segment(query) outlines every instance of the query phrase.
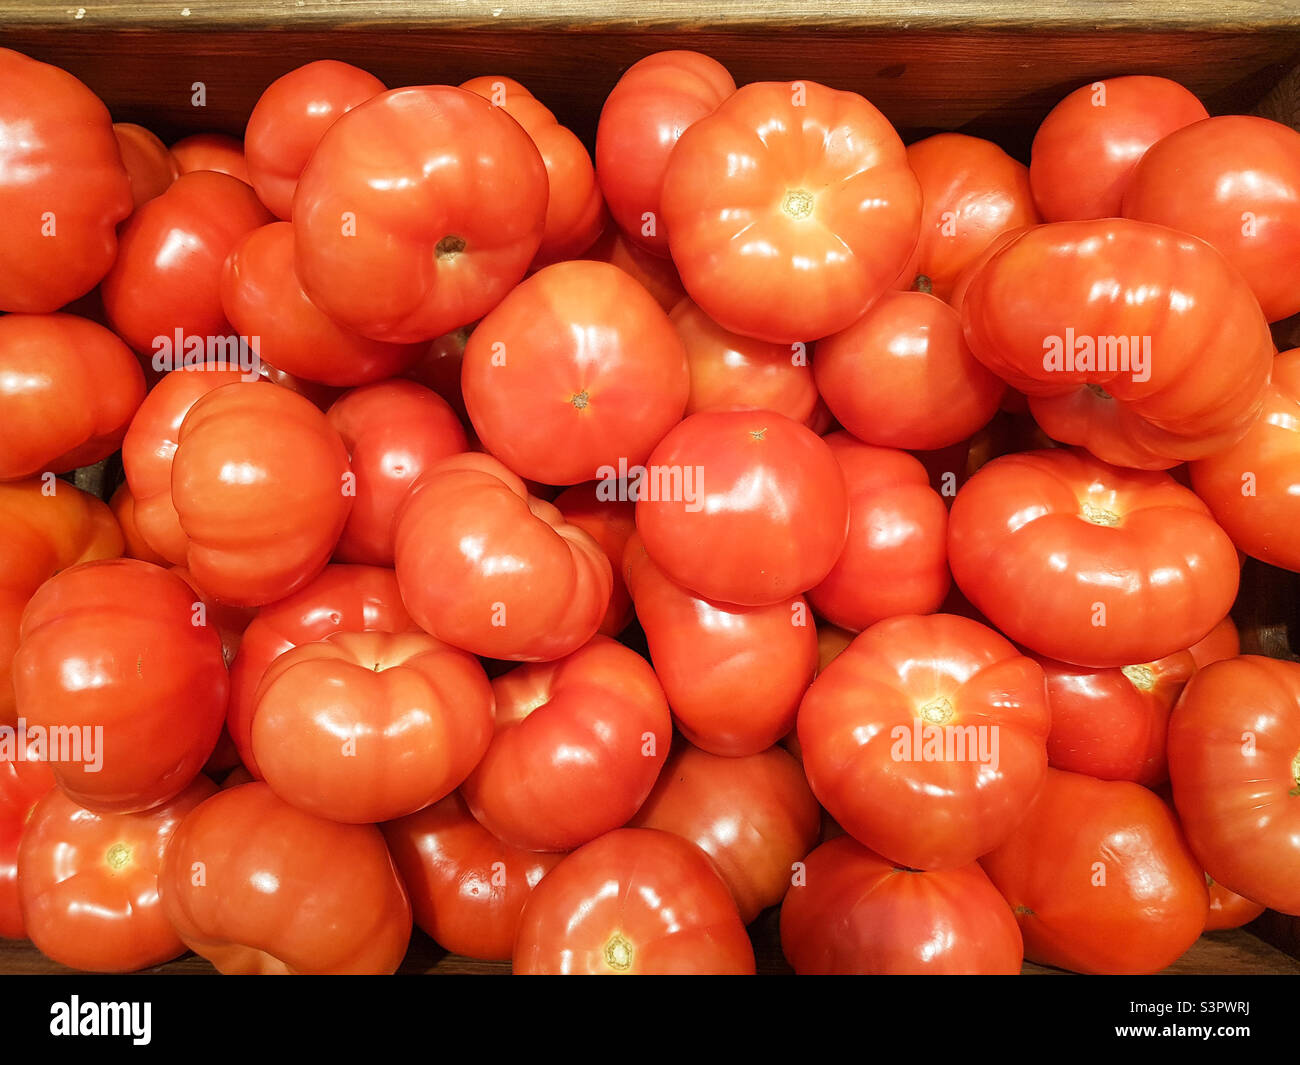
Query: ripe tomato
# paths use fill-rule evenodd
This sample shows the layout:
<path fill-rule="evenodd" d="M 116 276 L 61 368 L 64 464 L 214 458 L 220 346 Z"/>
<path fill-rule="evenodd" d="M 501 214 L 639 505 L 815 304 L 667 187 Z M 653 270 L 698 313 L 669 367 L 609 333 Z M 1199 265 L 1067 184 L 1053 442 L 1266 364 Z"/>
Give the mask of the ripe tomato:
<path fill-rule="evenodd" d="M 65 314 L 32 315 L 14 313 L 0 318 L 0 480 L 19 480 L 47 472 L 60 473 L 97 462 L 117 450 L 145 393 L 145 379 L 131 351 L 110 331 L 92 321 Z"/>
<path fill-rule="evenodd" d="M 906 277 L 904 287 L 911 287 L 915 275 L 926 277 L 935 296 L 946 301 L 958 276 L 1003 232 L 1040 222 L 1030 188 L 1028 169 L 990 141 L 955 133 L 942 133 L 913 143 L 907 149 L 907 160 L 920 185 L 923 203 L 919 242 L 913 256 L 912 276 Z"/>
<path fill-rule="evenodd" d="M 838 655 L 850 645 L 857 634 L 828 623 L 818 624 L 818 673 L 822 672 Z"/>
<path fill-rule="evenodd" d="M 1025 957 L 1031 961 L 1089 974 L 1136 974 L 1160 972 L 1196 942 L 1205 925 L 1209 906 L 1205 881 L 1170 810 L 1154 793 L 1130 781 L 1106 781 L 1053 769 L 1038 796 L 1011 835 L 1000 847 L 979 862 L 1012 908 L 1024 937 Z"/>
<path fill-rule="evenodd" d="M 1207 874 L 1229 890 L 1284 913 L 1300 913 L 1300 664 L 1249 655 L 1212 664 L 1197 672 L 1187 686 L 1170 719 L 1168 748 L 1169 766 L 1175 804 L 1193 851 Z"/>
<path fill-rule="evenodd" d="M 1039 211 L 1047 222 L 1106 218 L 1120 215 L 1122 198 L 1135 168 L 1151 146 L 1179 129 L 1206 118 L 1208 113 L 1196 96 L 1175 81 L 1152 76 L 1128 76 L 1093 82 L 1074 91 L 1057 104 L 1040 125 L 1031 148 L 1030 183 Z"/>
<path fill-rule="evenodd" d="M 735 92 L 735 82 L 725 67 L 706 55 L 688 50 L 672 50 L 650 54 L 629 67 L 604 102 L 597 130 L 595 159 L 598 180 L 612 216 L 630 244 L 666 258 L 669 254 L 666 225 L 661 208 L 661 194 L 670 155 L 683 132 Z"/>
<path fill-rule="evenodd" d="M 1048 746 L 1049 762 L 1053 767 L 1106 780 L 1130 780 L 1151 788 L 1167 779 L 1166 740 L 1170 711 L 1197 666 L 1189 651 L 1180 651 L 1153 662 L 1105 669 L 1069 665 L 1041 657 L 1036 658 L 1044 668 L 1051 722 Z"/>
<path fill-rule="evenodd" d="M 215 628 L 221 640 L 224 660 L 228 668 L 236 657 L 243 633 L 256 615 L 258 608 L 240 607 L 218 601 L 198 586 L 189 571 L 181 566 L 172 566 L 172 571 L 189 585 L 195 596 L 197 604 L 201 604 L 205 613 L 203 622 Z M 217 758 L 221 752 L 215 750 L 212 758 Z M 222 747 L 219 740 L 218 748 Z"/>
<path fill-rule="evenodd" d="M 688 293 L 708 315 L 730 331 L 774 342 L 808 342 L 849 327 L 896 278 L 917 243 L 922 196 L 897 133 L 883 115 L 861 96 L 807 81 L 754 83 L 740 89 L 684 132 L 672 153 L 663 181 L 662 208 L 672 253 Z"/>
<path fill-rule="evenodd" d="M 707 598 L 749 607 L 787 601 L 823 581 L 844 547 L 848 535 L 849 509 L 844 477 L 830 447 L 810 430 L 778 413 L 766 411 L 735 411 L 692 414 L 669 432 L 651 454 L 638 491 L 637 525 L 649 554 L 670 579 Z"/>
<path fill-rule="evenodd" d="M 1111 219 L 1046 225 L 1030 231 L 1002 246 L 973 278 L 965 294 L 962 313 L 966 338 L 976 358 L 1028 396 L 1034 417 L 1050 437 L 1086 447 L 1105 462 L 1157 470 L 1221 451 L 1242 437 L 1259 414 L 1274 352 L 1266 321 L 1244 281 L 1224 258 L 1200 240 L 1149 223 Z"/>
<path fill-rule="evenodd" d="M 41 799 L 55 787 L 55 779 L 49 764 L 39 760 L 17 760 L 16 756 L 0 758 L 0 939 L 24 939 L 26 935 L 19 894 L 17 861 L 21 841 L 31 821 L 33 812 Z"/>
<path fill-rule="evenodd" d="M 343 329 L 318 309 L 305 295 L 294 269 L 294 228 L 283 220 L 250 231 L 234 246 L 221 271 L 221 306 L 239 336 L 249 338 L 250 347 L 279 370 L 310 381 L 338 387 L 354 386 L 383 380 L 405 371 L 423 351 L 424 344 L 393 344 L 369 339 Z"/>
<path fill-rule="evenodd" d="M 542 157 L 548 177 L 549 194 L 542 242 L 531 265 L 532 269 L 583 255 L 606 226 L 607 215 L 590 155 L 580 139 L 569 129 L 556 121 L 554 114 L 517 81 L 503 76 L 481 76 L 465 82 L 460 87 L 478 94 L 510 115 L 530 136 Z"/>
<path fill-rule="evenodd" d="M 269 210 L 280 219 L 290 220 L 294 195 L 300 174 L 325 131 L 343 114 L 386 89 L 382 81 L 358 67 L 334 60 L 321 60 L 301 65 L 272 82 L 261 95 L 248 118 L 244 139 L 248 180 Z"/>
<path fill-rule="evenodd" d="M 167 848 L 159 883 L 164 911 L 185 945 L 210 961 L 220 972 L 238 974 L 388 974 L 395 971 L 406 951 L 412 925 L 410 902 L 379 829 L 372 825 L 341 825 L 304 813 L 278 799 L 267 785 L 258 781 L 218 792 L 184 818 Z"/>
<path fill-rule="evenodd" d="M 298 808 L 331 820 L 349 823 L 374 823 L 410 814 L 442 798 L 459 785 L 487 751 L 493 727 L 493 691 L 478 659 L 421 633 L 338 632 L 318 642 L 299 645 L 279 656 L 267 669 L 253 699 L 252 746 L 260 771 L 277 795 Z"/>
<path fill-rule="evenodd" d="M 1113 468 L 1080 451 L 1056 449 L 1005 456 L 986 464 L 960 490 L 950 511 L 948 557 L 954 580 L 973 605 L 1010 638 L 1040 654 L 1078 665 L 1114 667 L 1152 661 L 1189 647 L 1207 634 L 1232 606 L 1240 578 L 1236 552 L 1203 503 L 1166 474 Z"/>
<path fill-rule="evenodd" d="M 753 948 L 725 883 L 701 849 L 671 833 L 646 829 L 622 829 L 610 832 L 565 857 L 536 887 L 523 908 L 513 958 L 515 974 L 666 975 L 752 975 L 755 970 Z"/>
<path fill-rule="evenodd" d="M 463 956 L 491 960 L 510 960 L 522 908 L 537 883 L 563 858 L 562 854 L 533 852 L 513 847 L 496 838 L 476 821 L 457 792 L 416 813 L 381 826 L 390 851 L 410 895 L 416 923 L 444 949 Z"/>
<path fill-rule="evenodd" d="M 132 211 L 131 185 L 113 134 L 111 117 L 101 100 L 71 74 L 8 49 L 0 49 L 0 208 L 6 221 L 0 243 L 0 312 L 50 313 L 90 291 L 105 276 L 117 253 L 116 225 Z"/>
<path fill-rule="evenodd" d="M 1201 669 L 1217 661 L 1234 657 L 1241 653 L 1239 633 L 1233 619 L 1229 616 L 1223 619 L 1205 638 L 1189 648 L 1197 669 Z"/>
<path fill-rule="evenodd" d="M 293 208 L 296 266 L 303 288 L 313 303 L 345 329 L 377 340 L 404 343 L 431 339 L 479 318 L 499 302 L 523 276 L 543 238 L 548 192 L 545 165 L 531 139 L 511 117 L 473 93 L 447 85 L 394 89 L 374 97 L 343 115 L 325 132 L 300 177 Z"/>
<path fill-rule="evenodd" d="M 530 661 L 553 660 L 576 651 L 595 634 L 607 610 L 612 590 L 612 567 L 600 547 L 584 530 L 569 524 L 553 505 L 529 495 L 524 483 L 495 458 L 469 452 L 442 460 L 425 473 L 397 517 L 394 566 L 404 602 L 422 629 L 453 646 L 492 658 Z"/>
<path fill-rule="evenodd" d="M 1004 841 L 1042 785 L 1047 766 L 1048 711 L 1041 668 L 993 630 L 963 617 L 942 615 L 894 617 L 868 628 L 814 680 L 798 712 L 798 737 L 807 778 L 818 800 L 846 831 L 882 857 L 915 869 L 953 868 L 967 864 Z"/>
<path fill-rule="evenodd" d="M 486 753 L 462 786 L 462 793 L 476 819 L 505 843 L 531 850 L 568 851 L 628 822 L 650 793 L 669 753 L 672 726 L 664 691 L 651 666 L 635 652 L 606 637 L 597 636 L 578 651 L 556 662 L 528 664 L 507 672 L 491 683 L 496 699 L 496 732 Z"/>
<path fill-rule="evenodd" d="M 186 565 L 199 587 L 233 606 L 256 606 L 272 602 L 294 592 L 321 571 L 331 556 L 351 509 L 346 448 L 323 414 L 301 395 L 264 383 L 239 383 L 221 387 L 197 399 L 182 422 L 172 465 L 172 502 L 187 540 Z"/>
<path fill-rule="evenodd" d="M 52 577 L 35 594 L 24 612 L 20 642 L 13 665 L 18 715 L 31 726 L 61 730 L 59 758 L 50 750 L 58 785 L 76 802 L 98 812 L 131 812 L 149 809 L 176 796 L 194 779 L 214 747 L 226 708 L 229 685 L 219 637 L 213 627 L 195 621 L 193 592 L 181 579 L 156 566 L 129 558 L 79 564 Z"/>
<path fill-rule="evenodd" d="M 465 406 L 461 386 L 461 374 L 464 350 L 471 331 L 471 326 L 466 326 L 434 339 L 408 370 L 405 376 L 436 392 L 451 406 L 463 424 L 468 425 L 469 419 Z"/>
<path fill-rule="evenodd" d="M 816 624 L 802 595 L 763 606 L 745 607 L 703 598 L 672 582 L 647 554 L 640 536 L 635 534 L 626 545 L 621 567 L 678 728 L 692 743 L 717 756 L 736 757 L 758 754 L 791 730 L 800 701 L 813 677 L 817 662 Z"/>
<path fill-rule="evenodd" d="M 1300 393 L 1300 347 L 1277 356 L 1273 362 L 1272 381 L 1265 395 L 1263 413 L 1238 443 L 1190 465 L 1192 485 L 1239 549 L 1274 566 L 1300 572 L 1300 537 L 1296 537 L 1300 521 Z"/>
<path fill-rule="evenodd" d="M 32 942 L 50 959 L 73 968 L 101 972 L 130 972 L 158 965 L 184 953 L 185 947 L 162 911 L 158 884 L 165 848 L 183 817 L 218 789 L 206 776 L 198 775 L 186 789 L 165 804 L 141 813 L 96 813 L 79 806 L 58 789 L 49 792 L 34 809 L 18 851 L 18 887 L 25 924 Z"/>
<path fill-rule="evenodd" d="M 602 634 L 616 638 L 634 618 L 631 598 L 621 571 L 624 553 L 628 540 L 635 534 L 635 505 L 631 500 L 612 498 L 612 482 L 590 482 L 568 488 L 555 497 L 553 502 L 567 523 L 587 532 L 601 548 L 610 562 L 613 578 L 613 585 L 608 607 L 598 630 Z"/>
<path fill-rule="evenodd" d="M 780 904 L 790 886 L 792 871 L 814 846 L 821 831 L 821 812 L 794 757 L 777 746 L 745 757 L 719 757 L 684 743 L 671 754 L 655 787 L 630 825 L 671 832 L 699 846 L 712 860 L 731 891 L 744 923 L 749 924 L 766 908 Z"/>
<path fill-rule="evenodd" d="M 142 204 L 164 192 L 180 174 L 179 165 L 165 144 L 152 132 L 141 126 L 129 123 L 114 123 L 113 130 L 130 183 L 134 207 L 138 208 Z"/>
<path fill-rule="evenodd" d="M 187 136 L 175 142 L 171 147 L 172 154 L 177 161 L 181 174 L 202 171 L 217 172 L 237 179 L 246 184 L 251 184 L 243 143 L 239 138 L 219 133 L 200 133 Z"/>
<path fill-rule="evenodd" d="M 1217 882 L 1206 876 L 1209 893 L 1209 915 L 1204 931 L 1212 931 L 1242 927 L 1259 917 L 1266 908 L 1263 904 L 1254 902 L 1230 891 Z"/>
<path fill-rule="evenodd" d="M 855 633 L 883 619 L 902 614 L 929 614 L 939 609 L 949 591 L 950 579 L 947 563 L 947 506 L 929 484 L 929 477 L 922 464 L 906 452 L 869 446 L 840 431 L 824 438 L 843 472 L 849 491 L 850 520 L 848 542 L 827 577 L 807 593 L 819 615 Z"/>
<path fill-rule="evenodd" d="M 838 836 L 811 852 L 781 908 L 782 951 L 798 975 L 1019 975 L 1023 952 L 1020 932 L 1009 907 L 976 863 L 933 872 L 903 868 L 878 856 L 848 836 Z"/>
<path fill-rule="evenodd" d="M 672 260 L 647 251 L 630 240 L 615 224 L 608 227 L 586 254 L 585 258 L 610 263 L 632 276 L 652 295 L 665 312 L 671 312 L 686 294 Z"/>
<path fill-rule="evenodd" d="M 139 354 L 152 353 L 156 370 L 178 367 L 194 337 L 203 342 L 209 354 L 215 350 L 213 342 L 226 336 L 230 328 L 221 304 L 220 282 L 225 258 L 246 233 L 272 220 L 249 186 L 225 174 L 201 171 L 182 174 L 165 192 L 138 208 L 121 232 L 119 254 L 101 287 L 104 309 L 112 329 Z"/>

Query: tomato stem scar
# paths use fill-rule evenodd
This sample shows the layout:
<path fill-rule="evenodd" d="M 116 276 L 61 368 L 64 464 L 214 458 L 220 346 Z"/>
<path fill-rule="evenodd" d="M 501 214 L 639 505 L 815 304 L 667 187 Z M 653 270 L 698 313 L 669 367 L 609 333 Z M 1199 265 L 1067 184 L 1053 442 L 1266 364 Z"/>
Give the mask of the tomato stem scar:
<path fill-rule="evenodd" d="M 781 209 L 788 217 L 798 220 L 809 217 L 812 213 L 814 201 L 812 195 L 806 191 L 799 189 L 787 190 L 782 202 Z"/>
<path fill-rule="evenodd" d="M 606 942 L 603 953 L 604 961 L 609 968 L 619 972 L 626 972 L 631 968 L 633 959 L 633 950 L 632 943 L 620 932 L 614 932 Z"/>

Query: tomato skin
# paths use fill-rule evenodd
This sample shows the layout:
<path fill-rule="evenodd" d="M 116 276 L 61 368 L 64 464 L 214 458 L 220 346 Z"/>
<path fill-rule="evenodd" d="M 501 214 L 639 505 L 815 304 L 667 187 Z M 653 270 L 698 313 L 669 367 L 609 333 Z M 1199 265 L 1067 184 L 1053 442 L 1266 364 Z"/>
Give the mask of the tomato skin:
<path fill-rule="evenodd" d="M 1240 638 L 1237 628 L 1231 617 L 1227 616 L 1202 640 L 1193 645 L 1188 649 L 1194 660 L 1196 669 L 1201 669 L 1217 661 L 1235 657 L 1241 653 Z"/>
<path fill-rule="evenodd" d="M 55 779 L 50 767 L 45 761 L 21 761 L 7 757 L 0 760 L 0 939 L 24 939 L 27 935 L 22 913 L 18 884 L 18 854 L 22 839 L 30 823 L 33 812 L 42 798 L 55 788 Z"/>
<path fill-rule="evenodd" d="M 329 407 L 327 418 L 345 444 L 355 479 L 356 498 L 334 554 L 338 561 L 385 566 L 393 566 L 396 513 L 423 472 L 442 458 L 468 450 L 465 430 L 451 407 L 436 393 L 412 381 L 388 380 L 351 390 Z"/>
<path fill-rule="evenodd" d="M 1010 638 L 1040 654 L 1076 665 L 1115 667 L 1162 658 L 1197 642 L 1225 615 L 1235 599 L 1239 581 L 1237 554 L 1202 502 L 1166 474 L 1112 468 L 1081 451 L 1056 449 L 1003 456 L 982 467 L 960 490 L 949 513 L 948 558 L 954 580 L 973 605 Z"/>
<path fill-rule="evenodd" d="M 650 793 L 668 755 L 672 730 L 667 700 L 654 670 L 637 653 L 606 637 L 596 636 L 580 650 L 556 662 L 525 664 L 498 677 L 491 683 L 496 699 L 496 731 L 486 753 L 460 789 L 475 818 L 503 842 L 529 850 L 568 851 L 627 823 Z"/>
<path fill-rule="evenodd" d="M 251 741 L 259 769 L 276 794 L 296 807 L 326 819 L 346 823 L 373 823 L 411 814 L 455 790 L 486 752 L 493 733 L 493 691 L 478 659 L 421 633 L 390 634 L 338 632 L 317 643 L 304 644 L 283 653 L 268 667 L 256 692 Z"/>
<path fill-rule="evenodd" d="M 133 204 L 136 208 L 165 191 L 179 177 L 180 168 L 169 149 L 157 136 L 144 127 L 130 123 L 114 123 L 113 130 L 130 182 Z"/>
<path fill-rule="evenodd" d="M 639 533 L 628 540 L 621 567 L 678 728 L 693 744 L 714 755 L 737 757 L 755 755 L 769 747 L 792 729 L 799 702 L 812 679 L 817 665 L 817 642 L 812 614 L 802 596 L 759 607 L 738 606 L 697 596 L 669 579 L 647 554 Z"/>
<path fill-rule="evenodd" d="M 821 812 L 796 760 L 779 746 L 739 758 L 720 757 L 683 743 L 671 754 L 652 792 L 629 825 L 671 832 L 697 845 L 711 858 L 733 895 L 743 922 L 749 925 L 765 908 L 780 904 L 791 884 L 791 868 L 811 851 L 821 831 Z"/>
<path fill-rule="evenodd" d="M 1184 953 L 1202 933 L 1209 909 L 1205 881 L 1169 808 L 1152 792 L 1130 781 L 1106 781 L 1053 769 L 1038 796 L 1006 842 L 979 862 L 1012 908 L 1020 925 L 1027 960 L 1088 974 L 1143 974 L 1161 971 Z"/>
<path fill-rule="evenodd" d="M 119 153 L 109 113 L 100 99 L 70 73 L 8 49 L 0 49 L 0 139 L 5 146 L 0 156 L 0 207 L 7 221 L 0 245 L 0 312 L 50 313 L 88 293 L 105 275 L 118 252 L 116 225 L 132 212 L 130 180 Z"/>
<path fill-rule="evenodd" d="M 1274 566 L 1300 573 L 1300 545 L 1295 534 L 1300 517 L 1300 442 L 1297 438 L 1296 419 L 1300 417 L 1300 347 L 1278 355 L 1273 362 L 1272 381 L 1265 395 L 1262 414 L 1238 443 L 1190 465 L 1192 486 L 1239 549 Z"/>
<path fill-rule="evenodd" d="M 633 243 L 616 225 L 610 225 L 586 253 L 585 258 L 612 264 L 637 280 L 655 299 L 666 313 L 671 311 L 686 295 L 675 266 L 671 259 L 650 252 Z"/>
<path fill-rule="evenodd" d="M 1041 786 L 1047 769 L 1048 709 L 1041 668 L 991 629 L 963 617 L 941 615 L 892 617 L 864 631 L 816 677 L 798 711 L 798 735 L 805 772 L 816 797 L 844 830 L 883 857 L 916 870 L 963 866 L 1002 843 Z M 986 731 L 943 734 L 933 726 L 972 727 Z M 920 745 L 937 738 L 943 749 L 933 750 Z"/>
<path fill-rule="evenodd" d="M 273 81 L 262 93 L 249 116 L 244 139 L 248 180 L 269 210 L 280 219 L 289 220 L 298 179 L 324 132 L 344 113 L 385 90 L 384 82 L 356 66 L 335 60 L 319 60 L 300 66 Z"/>
<path fill-rule="evenodd" d="M 837 836 L 816 849 L 804 860 L 804 881 L 791 888 L 781 911 L 782 952 L 799 975 L 1019 975 L 1023 952 L 1020 932 L 1009 907 L 976 863 L 926 873 L 903 868 L 876 855 L 849 836 Z"/>
<path fill-rule="evenodd" d="M 395 971 L 407 950 L 412 924 L 410 902 L 379 829 L 372 825 L 341 825 L 304 813 L 278 799 L 267 785 L 258 781 L 218 792 L 185 817 L 168 845 L 159 881 L 164 911 L 187 947 L 209 960 L 220 972 L 235 974 L 388 974 Z M 194 884 L 194 862 L 202 862 L 204 883 Z"/>
<path fill-rule="evenodd" d="M 1204 667 L 1190 680 L 1170 718 L 1168 751 L 1175 805 L 1192 849 L 1207 874 L 1229 890 L 1284 913 L 1300 914 L 1300 811 L 1296 800 L 1300 785 L 1300 664 L 1247 654 Z"/>
<path fill-rule="evenodd" d="M 487 455 L 467 453 L 442 460 L 427 471 L 397 516 L 394 566 L 404 602 L 421 628 L 445 642 L 488 658 L 548 662 L 574 652 L 595 634 L 605 614 L 612 591 L 612 568 L 602 549 L 586 532 L 568 523 L 553 505 L 529 495 L 522 481 L 497 460 Z"/>
<path fill-rule="evenodd" d="M 1052 767 L 1107 780 L 1130 780 L 1151 788 L 1167 779 L 1166 741 L 1169 715 L 1181 691 L 1198 666 L 1190 651 L 1180 651 L 1153 662 L 1106 669 L 1072 666 L 1035 655 L 1045 672 L 1051 721 L 1047 750 Z"/>
<path fill-rule="evenodd" d="M 908 164 L 902 142 L 888 120 L 861 96 L 805 81 L 753 83 L 741 88 L 683 133 L 672 153 L 663 183 L 662 208 L 672 253 L 688 294 L 712 318 L 730 331 L 777 343 L 810 342 L 849 327 L 895 279 L 916 245 L 921 208 L 921 190 Z"/>
<path fill-rule="evenodd" d="M 182 566 L 173 566 L 170 570 L 189 585 L 198 602 L 202 603 L 206 613 L 206 623 L 215 628 L 221 640 L 224 661 L 229 668 L 237 654 L 244 632 L 257 613 L 257 608 L 234 606 L 217 600 L 199 586 L 190 572 Z M 222 753 L 214 750 L 214 759 Z"/>
<path fill-rule="evenodd" d="M 714 110 L 737 89 L 729 72 L 711 57 L 685 49 L 657 52 L 636 62 L 623 75 L 604 102 L 597 130 L 595 161 L 600 186 L 611 215 L 629 243 L 661 257 L 669 256 L 667 227 L 660 204 L 664 180 L 671 153 L 685 129 Z"/>
<path fill-rule="evenodd" d="M 1207 884 L 1209 892 L 1209 915 L 1204 931 L 1211 931 L 1242 927 L 1259 917 L 1266 908 L 1263 904 L 1254 902 L 1228 890 L 1222 885 L 1207 876 Z"/>
<path fill-rule="evenodd" d="M 531 139 L 513 119 L 472 92 L 449 86 L 398 88 L 375 96 L 343 115 L 325 132 L 301 175 L 293 206 L 296 268 L 304 290 L 313 303 L 344 328 L 372 339 L 400 343 L 428 340 L 476 320 L 498 303 L 521 279 L 542 241 L 549 190 L 544 163 Z M 340 222 L 346 212 L 355 222 L 355 231 Z"/>
<path fill-rule="evenodd" d="M 522 975 L 676 975 L 680 974 L 751 975 L 755 972 L 753 948 L 725 883 L 701 849 L 671 833 L 648 829 L 620 829 L 604 835 L 564 858 L 536 887 L 523 908 L 513 956 L 514 973 Z"/>
<path fill-rule="evenodd" d="M 56 788 L 35 807 L 18 852 L 18 885 L 24 920 L 33 943 L 51 960 L 76 969 L 104 972 L 130 972 L 158 965 L 182 954 L 185 948 L 163 912 L 158 893 L 158 878 L 167 844 L 183 817 L 218 789 L 206 776 L 198 775 L 186 789 L 165 804 L 141 813 L 95 813 L 79 806 Z"/>
<path fill-rule="evenodd" d="M 146 393 L 143 372 L 129 349 L 108 330 L 91 321 L 66 314 L 31 315 L 9 314 L 0 319 L 0 480 L 19 480 L 47 472 L 60 473 L 99 461 L 117 449 Z"/>
<path fill-rule="evenodd" d="M 637 503 L 637 526 L 650 556 L 671 579 L 703 597 L 746 607 L 780 603 L 813 587 L 826 577 L 847 541 L 849 518 L 848 498 L 843 475 L 828 445 L 803 425 L 771 411 L 710 411 L 692 415 L 673 428 L 651 453 Z M 667 492 L 655 470 L 675 475 L 680 484 L 669 482 Z"/>
<path fill-rule="evenodd" d="M 547 267 L 522 282 L 476 327 L 465 346 L 461 385 L 468 414 L 483 445 L 519 476 L 554 485 L 567 485 L 608 476 L 622 458 L 628 465 L 642 465 L 652 449 L 682 417 L 691 385 L 685 350 L 668 317 L 634 280 L 610 264 L 573 260 Z"/>
<path fill-rule="evenodd" d="M 1123 196 L 1141 159 L 1154 144 L 1179 129 L 1207 118 L 1208 113 L 1197 97 L 1175 81 L 1151 76 L 1128 76 L 1098 81 L 1075 90 L 1058 103 L 1040 125 L 1033 142 L 1029 175 L 1035 202 L 1044 219 L 1049 222 L 1106 218 L 1120 215 Z"/>
<path fill-rule="evenodd" d="M 172 154 L 177 161 L 181 174 L 202 171 L 209 171 L 224 174 L 251 186 L 251 182 L 242 141 L 236 137 L 215 133 L 201 133 L 187 136 L 175 142 L 171 147 Z"/>
<path fill-rule="evenodd" d="M 510 960 L 522 908 L 537 883 L 562 859 L 563 854 L 527 851 L 502 842 L 476 821 L 457 792 L 431 806 L 380 827 L 411 898 L 416 923 L 446 951 L 464 956 L 489 960 Z"/>
<path fill-rule="evenodd" d="M 178 795 L 199 772 L 217 740 L 228 699 L 229 684 L 218 634 L 210 625 L 193 623 L 193 591 L 179 578 L 158 567 L 130 558 L 83 563 L 53 576 L 34 594 L 25 611 L 13 670 L 18 715 L 32 725 L 101 728 L 94 753 L 82 751 L 82 762 L 66 761 L 53 766 L 60 787 L 76 802 L 98 812 L 127 813 L 149 809 Z"/>
<path fill-rule="evenodd" d="M 881 446 L 921 450 L 940 449 L 970 437 L 993 418 L 1007 386 L 976 359 L 963 339 L 960 315 L 932 294 L 919 292 L 886 292 L 852 326 L 819 342 L 813 366 L 817 387 L 839 424 L 865 443 Z"/>
<path fill-rule="evenodd" d="M 588 533 L 602 549 L 610 563 L 613 577 L 613 585 L 608 607 L 598 630 L 603 635 L 617 637 L 634 618 L 633 604 L 622 571 L 622 561 L 628 540 L 635 534 L 635 504 L 630 500 L 608 498 L 609 492 L 601 487 L 602 482 L 591 482 L 569 487 L 554 498 L 553 503 L 568 523 Z"/>
<path fill-rule="evenodd" d="M 350 513 L 353 496 L 346 494 L 345 476 L 349 471 L 346 448 L 323 414 L 305 398 L 269 383 L 240 383 L 223 386 L 197 399 L 181 425 L 172 466 L 172 497 L 180 525 L 188 539 L 186 564 L 196 583 L 215 597 L 236 606 L 258 606 L 283 598 L 316 576 L 326 565 Z"/>

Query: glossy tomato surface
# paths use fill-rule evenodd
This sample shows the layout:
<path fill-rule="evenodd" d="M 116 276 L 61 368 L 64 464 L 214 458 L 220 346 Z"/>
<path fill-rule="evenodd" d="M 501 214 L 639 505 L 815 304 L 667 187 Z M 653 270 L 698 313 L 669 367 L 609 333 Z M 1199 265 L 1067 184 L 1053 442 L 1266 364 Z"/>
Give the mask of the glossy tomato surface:
<path fill-rule="evenodd" d="M 251 186 L 243 141 L 237 137 L 218 133 L 197 133 L 182 138 L 173 144 L 171 150 L 182 174 L 198 171 L 209 171 L 227 175 Z"/>
<path fill-rule="evenodd" d="M 27 760 L 25 754 L 20 758 L 15 744 L 13 751 L 5 750 L 5 757 L 0 758 L 0 939 L 24 939 L 26 935 L 19 894 L 17 861 L 21 841 L 30 823 L 35 807 L 55 786 L 54 775 L 48 763 L 39 759 Z"/>
<path fill-rule="evenodd" d="M 180 174 L 179 165 L 166 145 L 153 133 L 142 126 L 130 123 L 114 123 L 113 130 L 130 181 L 133 203 L 136 208 L 165 191 Z"/>
<path fill-rule="evenodd" d="M 627 543 L 635 532 L 635 503 L 631 500 L 618 498 L 617 482 L 587 482 L 570 487 L 555 497 L 553 503 L 568 523 L 585 531 L 597 542 L 610 562 L 613 575 L 613 585 L 608 608 L 598 631 L 607 636 L 617 637 L 634 618 L 633 606 L 622 570 L 622 561 Z"/>

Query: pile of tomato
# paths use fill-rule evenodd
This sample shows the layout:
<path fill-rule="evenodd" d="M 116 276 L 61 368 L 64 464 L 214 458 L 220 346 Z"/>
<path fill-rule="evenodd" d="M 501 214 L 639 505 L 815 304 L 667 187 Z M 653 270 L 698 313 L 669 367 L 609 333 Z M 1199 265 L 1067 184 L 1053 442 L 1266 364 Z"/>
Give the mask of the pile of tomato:
<path fill-rule="evenodd" d="M 1300 571 L 1300 349 L 1278 354 L 1270 326 L 1300 311 L 1300 132 L 1256 116 L 1212 116 L 1189 90 L 1157 77 L 1121 77 L 1079 87 L 1042 121 L 1027 167 L 989 141 L 949 132 L 908 145 L 866 98 L 809 81 L 736 85 L 720 63 L 691 51 L 652 54 L 623 73 L 604 104 L 592 151 L 523 86 L 505 77 L 397 89 L 342 61 L 310 62 L 266 87 L 240 139 L 211 133 L 172 144 L 113 118 L 91 89 L 63 70 L 0 50 L 0 866 L 0 930 L 79 970 L 136 971 L 194 950 L 223 972 L 393 973 L 417 925 L 450 953 L 512 962 L 515 973 L 754 973 L 750 924 L 778 905 L 781 950 L 797 973 L 1018 973 L 1025 959 L 1087 973 L 1158 972 L 1211 929 L 1241 926 L 1268 908 L 1300 915 L 1300 663 L 1242 653 L 1231 612 L 1246 557 Z M 108 502 L 75 486 L 96 466 Z"/>

